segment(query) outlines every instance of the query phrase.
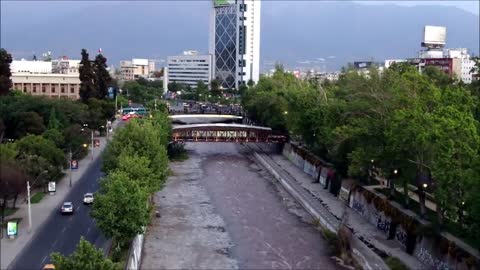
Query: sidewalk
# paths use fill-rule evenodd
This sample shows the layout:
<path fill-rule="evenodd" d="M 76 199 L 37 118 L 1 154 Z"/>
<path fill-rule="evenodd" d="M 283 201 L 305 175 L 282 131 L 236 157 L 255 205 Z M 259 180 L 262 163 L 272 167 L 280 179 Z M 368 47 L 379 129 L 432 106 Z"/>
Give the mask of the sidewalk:
<path fill-rule="evenodd" d="M 26 202 L 26 195 L 22 196 L 17 202 L 18 210 L 12 215 L 5 217 L 5 224 L 8 220 L 15 219 L 21 219 L 18 226 L 18 235 L 13 239 L 8 239 L 4 230 L 4 238 L 0 240 L 0 269 L 6 269 L 13 260 L 33 237 L 37 231 L 53 212 L 58 212 L 58 208 L 70 191 L 68 170 L 65 170 L 66 175 L 56 183 L 56 193 L 53 195 L 46 194 L 39 203 L 31 205 L 32 230 L 28 233 L 28 205 Z M 92 163 L 96 161 L 100 154 L 106 147 L 106 137 L 97 137 L 100 141 L 100 147 L 93 150 L 93 161 L 91 152 L 83 159 L 79 161 L 78 169 L 73 171 L 72 176 L 72 186 L 75 185 Z M 112 125 L 113 131 L 113 135 L 121 120 L 116 120 Z M 32 190 L 31 196 L 38 192 L 42 192 L 41 189 Z"/>
<path fill-rule="evenodd" d="M 347 225 L 357 237 L 389 255 L 399 259 L 411 269 L 421 269 L 425 267 L 414 257 L 406 253 L 401 245 L 394 240 L 386 240 L 385 236 L 359 214 L 348 207 L 345 207 L 345 203 L 325 189 L 317 183 L 311 183 L 313 179 L 282 155 L 269 155 L 279 167 L 297 181 L 297 183 L 310 193 L 313 197 L 317 198 L 326 209 L 338 219 L 341 219 L 345 210 L 347 211 L 348 221 Z"/>

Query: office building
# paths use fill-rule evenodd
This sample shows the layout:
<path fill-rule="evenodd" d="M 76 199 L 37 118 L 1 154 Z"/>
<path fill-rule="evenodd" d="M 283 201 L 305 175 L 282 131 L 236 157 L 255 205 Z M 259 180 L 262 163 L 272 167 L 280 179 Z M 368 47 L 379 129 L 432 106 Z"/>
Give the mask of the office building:
<path fill-rule="evenodd" d="M 80 80 L 78 74 L 55 74 L 51 73 L 47 74 L 36 74 L 16 73 L 12 73 L 11 79 L 12 81 L 12 89 L 18 90 L 28 94 L 40 96 L 47 96 L 53 98 L 64 98 L 77 99 L 79 98 Z"/>
<path fill-rule="evenodd" d="M 206 85 L 210 84 L 213 73 L 212 62 L 212 55 L 199 55 L 197 51 L 184 51 L 183 55 L 175 56 L 169 56 L 167 59 L 167 65 L 164 71 L 164 88 L 167 92 L 169 83 L 174 82 L 181 84 L 188 85 L 194 89 L 199 81 L 203 81 Z"/>
<path fill-rule="evenodd" d="M 131 59 L 133 60 L 121 61 L 120 64 L 120 79 L 128 81 L 129 80 L 134 80 L 143 77 L 145 78 L 151 75 L 150 74 L 154 72 L 155 68 L 155 64 L 153 61 L 146 59 Z"/>
<path fill-rule="evenodd" d="M 260 19 L 261 5 L 259 0 L 214 0 L 211 17 L 210 34 L 210 53 L 213 57 L 214 69 L 214 78 L 220 81 L 222 87 L 227 89 L 232 88 L 238 89 L 241 84 L 246 83 L 250 80 L 257 82 L 259 77 L 260 31 Z"/>
<path fill-rule="evenodd" d="M 10 65 L 11 73 L 32 74 L 43 74 L 52 73 L 52 62 L 48 61 L 30 61 L 23 59 L 21 60 L 13 60 L 11 64 Z"/>

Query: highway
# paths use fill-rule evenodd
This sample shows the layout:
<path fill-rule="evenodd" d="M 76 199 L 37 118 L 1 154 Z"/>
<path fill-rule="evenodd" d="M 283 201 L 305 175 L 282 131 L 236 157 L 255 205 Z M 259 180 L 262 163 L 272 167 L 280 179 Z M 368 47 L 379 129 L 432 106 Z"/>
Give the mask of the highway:
<path fill-rule="evenodd" d="M 91 206 L 83 205 L 83 195 L 88 192 L 95 192 L 99 186 L 99 179 L 104 175 L 101 171 L 101 158 L 99 155 L 86 171 L 79 181 L 75 183 L 71 190 L 66 196 L 65 201 L 73 201 L 76 212 L 72 215 L 61 215 L 60 210 L 62 202 L 51 212 L 48 212 L 50 216 L 36 233 L 32 240 L 17 256 L 10 265 L 9 269 L 29 269 L 42 269 L 45 264 L 50 262 L 50 254 L 53 252 L 59 252 L 65 255 L 69 255 L 74 251 L 81 236 L 92 243 L 98 248 L 103 248 L 107 240 L 96 226 L 94 221 L 90 214 L 90 210 Z"/>

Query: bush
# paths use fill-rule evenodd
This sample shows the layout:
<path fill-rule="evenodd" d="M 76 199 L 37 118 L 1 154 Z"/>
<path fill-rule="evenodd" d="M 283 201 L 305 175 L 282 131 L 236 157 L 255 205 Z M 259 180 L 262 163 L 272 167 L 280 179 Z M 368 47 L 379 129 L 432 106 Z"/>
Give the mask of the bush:
<path fill-rule="evenodd" d="M 393 270 L 408 270 L 408 269 L 398 258 L 394 257 L 389 257 L 385 259 L 385 262 L 390 269 Z"/>
<path fill-rule="evenodd" d="M 186 151 L 184 143 L 178 143 L 174 142 L 169 144 L 167 150 L 169 160 L 174 161 L 182 161 L 188 159 L 187 151 Z"/>
<path fill-rule="evenodd" d="M 328 246 L 329 254 L 331 256 L 339 256 L 341 253 L 341 248 L 340 241 L 338 235 L 324 228 L 321 228 L 322 235 L 323 237 L 326 241 Z"/>

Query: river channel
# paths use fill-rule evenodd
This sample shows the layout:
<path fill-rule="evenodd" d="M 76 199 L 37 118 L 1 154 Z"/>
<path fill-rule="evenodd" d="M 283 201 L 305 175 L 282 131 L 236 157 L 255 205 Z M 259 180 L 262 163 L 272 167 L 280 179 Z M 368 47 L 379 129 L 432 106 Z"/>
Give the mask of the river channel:
<path fill-rule="evenodd" d="M 328 255 L 326 244 L 320 233 L 311 225 L 312 219 L 270 175 L 255 163 L 249 151 L 243 145 L 232 143 L 186 143 L 190 158 L 183 162 L 177 162 L 170 164 L 173 174 L 168 180 L 164 189 L 155 195 L 157 209 L 163 216 L 154 220 L 147 231 L 142 269 L 177 269 L 181 268 L 204 269 L 339 269 Z"/>

